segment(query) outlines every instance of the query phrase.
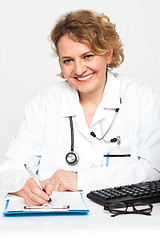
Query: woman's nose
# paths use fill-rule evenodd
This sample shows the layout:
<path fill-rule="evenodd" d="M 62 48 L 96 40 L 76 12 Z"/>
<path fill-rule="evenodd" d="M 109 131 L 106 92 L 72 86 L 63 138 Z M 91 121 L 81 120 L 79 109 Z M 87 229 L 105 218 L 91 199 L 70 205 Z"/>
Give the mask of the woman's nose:
<path fill-rule="evenodd" d="M 86 72 L 87 68 L 83 62 L 79 60 L 80 61 L 75 61 L 74 70 L 74 74 L 78 76 L 81 76 Z"/>

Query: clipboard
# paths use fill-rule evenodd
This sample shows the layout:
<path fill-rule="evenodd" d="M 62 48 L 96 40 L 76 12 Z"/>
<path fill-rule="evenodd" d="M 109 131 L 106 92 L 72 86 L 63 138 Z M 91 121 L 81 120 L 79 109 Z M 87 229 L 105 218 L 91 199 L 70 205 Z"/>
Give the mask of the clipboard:
<path fill-rule="evenodd" d="M 67 214 L 73 213 L 78 214 L 86 214 L 90 211 L 89 210 L 86 206 L 83 198 L 83 194 L 78 192 L 53 192 L 52 195 L 52 199 L 53 199 L 52 203 L 46 204 L 39 206 L 29 206 L 25 205 L 23 198 L 15 196 L 13 196 L 9 199 L 6 200 L 5 208 L 3 212 L 4 216 L 12 216 L 17 215 L 15 216 L 24 215 L 43 215 L 50 214 L 48 215 L 55 214 L 62 214 L 60 213 Z"/>

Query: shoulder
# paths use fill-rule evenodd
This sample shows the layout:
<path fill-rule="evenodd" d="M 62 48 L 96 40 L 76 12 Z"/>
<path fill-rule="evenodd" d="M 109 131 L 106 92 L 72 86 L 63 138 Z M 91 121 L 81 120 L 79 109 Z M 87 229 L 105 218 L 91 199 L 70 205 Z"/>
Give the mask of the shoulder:
<path fill-rule="evenodd" d="M 66 81 L 62 81 L 46 89 L 41 93 L 42 97 L 58 97 L 62 96 L 62 94 L 66 92 L 71 93 L 73 91 L 73 87 Z"/>
<path fill-rule="evenodd" d="M 65 95 L 63 94 L 68 94 L 72 95 L 72 92 L 74 92 L 74 88 L 66 81 L 62 81 L 52 86 L 47 88 L 41 92 L 34 98 L 27 103 L 30 105 L 45 105 L 47 103 L 54 102 L 56 103 L 62 100 L 60 99 Z"/>
<path fill-rule="evenodd" d="M 120 95 L 122 98 L 122 99 L 126 98 L 129 99 L 133 99 L 135 102 L 136 100 L 139 101 L 139 100 L 144 101 L 154 99 L 159 99 L 159 98 L 158 94 L 154 92 L 147 82 L 145 82 L 139 79 L 129 78 L 125 76 L 117 74 L 115 76 L 120 82 Z"/>

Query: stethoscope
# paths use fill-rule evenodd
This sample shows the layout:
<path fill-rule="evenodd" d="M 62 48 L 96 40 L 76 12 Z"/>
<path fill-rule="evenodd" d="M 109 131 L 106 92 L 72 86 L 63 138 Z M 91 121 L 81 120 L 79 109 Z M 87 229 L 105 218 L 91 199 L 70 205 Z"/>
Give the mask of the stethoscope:
<path fill-rule="evenodd" d="M 74 150 L 74 134 L 73 121 L 72 116 L 69 116 L 70 125 L 71 135 L 71 151 L 67 153 L 65 158 L 67 163 L 72 166 L 76 165 L 79 161 L 79 156 Z M 113 143 L 117 142 L 118 146 L 121 142 L 121 140 L 120 136 L 118 136 L 115 138 L 113 138 L 107 141 L 104 139 L 107 134 L 112 126 L 115 120 L 119 110 L 119 108 L 115 109 L 115 114 L 111 123 L 104 135 L 100 138 L 97 138 L 96 134 L 93 132 L 90 133 L 92 137 L 94 137 L 98 140 L 102 140 L 106 142 L 107 143 Z"/>
<path fill-rule="evenodd" d="M 79 160 L 79 156 L 74 150 L 74 134 L 73 121 L 72 116 L 69 116 L 70 125 L 71 135 L 71 151 L 67 153 L 65 158 L 67 163 L 72 166 L 76 165 L 77 164 Z"/>

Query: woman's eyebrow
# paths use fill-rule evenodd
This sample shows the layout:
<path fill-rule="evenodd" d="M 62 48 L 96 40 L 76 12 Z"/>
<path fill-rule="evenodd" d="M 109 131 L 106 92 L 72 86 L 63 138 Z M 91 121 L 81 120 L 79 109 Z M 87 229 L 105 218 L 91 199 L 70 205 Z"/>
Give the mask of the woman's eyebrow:
<path fill-rule="evenodd" d="M 88 52 L 83 52 L 85 53 L 81 54 L 82 58 L 83 56 L 89 54 L 93 54 L 93 52 L 91 51 L 86 51 Z"/>
<path fill-rule="evenodd" d="M 65 56 L 61 57 L 62 61 L 64 59 L 69 59 L 73 57 L 70 56 Z"/>

